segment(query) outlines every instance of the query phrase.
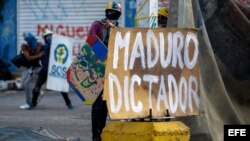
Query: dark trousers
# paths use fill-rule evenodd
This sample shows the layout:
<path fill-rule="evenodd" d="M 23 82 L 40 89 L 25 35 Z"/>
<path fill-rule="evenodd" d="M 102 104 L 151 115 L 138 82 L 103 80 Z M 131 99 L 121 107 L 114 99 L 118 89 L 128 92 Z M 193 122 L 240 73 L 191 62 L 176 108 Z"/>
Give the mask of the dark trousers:
<path fill-rule="evenodd" d="M 38 74 L 38 78 L 36 82 L 35 86 L 33 90 L 32 105 L 35 106 L 37 105 L 37 100 L 40 94 L 40 90 L 42 86 L 47 80 L 47 73 L 49 72 L 43 69 L 41 69 Z M 66 104 L 67 105 L 69 105 L 71 102 L 69 98 L 68 93 L 62 92 L 61 93 L 61 94 L 63 97 Z"/>
<path fill-rule="evenodd" d="M 103 101 L 102 98 L 103 90 L 100 95 L 98 97 L 95 102 L 92 106 L 92 112 L 91 110 L 92 114 L 91 112 L 92 120 L 92 137 L 93 141 L 101 141 L 101 134 L 104 127 L 105 127 L 107 115 L 107 108 L 106 101 Z"/>

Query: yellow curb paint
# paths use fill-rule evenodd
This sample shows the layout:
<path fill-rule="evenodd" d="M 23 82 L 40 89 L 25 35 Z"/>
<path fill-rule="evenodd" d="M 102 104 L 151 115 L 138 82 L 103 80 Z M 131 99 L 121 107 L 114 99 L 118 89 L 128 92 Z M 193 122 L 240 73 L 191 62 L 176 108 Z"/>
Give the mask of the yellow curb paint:
<path fill-rule="evenodd" d="M 114 121 L 110 121 L 103 130 L 101 137 L 102 137 L 102 141 L 189 141 L 190 139 L 190 129 L 183 123 L 178 121 L 164 122 L 130 122 Z"/>
<path fill-rule="evenodd" d="M 83 102 L 85 105 L 92 105 L 92 102 L 91 101 L 87 101 L 87 100 Z"/>

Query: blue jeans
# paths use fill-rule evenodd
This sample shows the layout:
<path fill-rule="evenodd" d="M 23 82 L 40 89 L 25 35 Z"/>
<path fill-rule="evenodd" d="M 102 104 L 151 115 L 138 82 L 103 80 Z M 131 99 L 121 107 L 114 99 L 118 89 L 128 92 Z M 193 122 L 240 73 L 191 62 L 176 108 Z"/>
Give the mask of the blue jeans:
<path fill-rule="evenodd" d="M 101 141 L 101 134 L 104 127 L 105 127 L 107 115 L 107 108 L 106 101 L 104 101 L 102 100 L 103 90 L 96 100 L 92 106 L 91 114 L 92 124 L 92 137 L 93 141 Z"/>

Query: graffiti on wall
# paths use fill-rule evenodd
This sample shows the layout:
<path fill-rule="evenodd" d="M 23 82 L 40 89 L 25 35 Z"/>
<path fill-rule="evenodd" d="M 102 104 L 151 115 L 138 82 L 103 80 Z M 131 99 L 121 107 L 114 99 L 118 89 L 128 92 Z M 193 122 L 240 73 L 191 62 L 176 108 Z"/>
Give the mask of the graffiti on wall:
<path fill-rule="evenodd" d="M 87 15 L 89 10 L 93 10 L 89 6 L 88 1 L 76 0 L 72 1 L 66 0 L 21 0 L 19 3 L 19 8 L 18 8 L 20 15 L 20 26 L 19 32 L 25 32 L 28 28 L 29 31 L 34 33 L 39 40 L 43 40 L 42 38 L 42 34 L 46 28 L 50 29 L 55 33 L 61 35 L 73 38 L 75 39 L 73 50 L 73 56 L 76 56 L 87 37 L 88 29 L 92 20 L 90 21 L 87 20 L 89 15 Z M 20 50 L 20 44 L 24 41 L 20 33 L 18 44 L 18 50 Z M 28 23 L 27 20 L 32 20 L 32 22 Z"/>
<path fill-rule="evenodd" d="M 14 71 L 15 69 L 14 64 L 13 66 L 10 62 L 10 59 L 14 57 L 16 54 L 16 22 L 15 24 L 16 18 L 16 13 L 15 0 L 9 0 L 9 1 L 2 2 L 4 1 L 0 1 L 1 17 L 2 22 L 0 22 L 0 59 L 5 61 L 6 64 L 7 62 L 10 71 Z"/>
<path fill-rule="evenodd" d="M 56 24 L 58 25 L 52 24 L 37 24 L 36 29 L 36 36 L 42 36 L 42 34 L 45 30 L 47 28 L 51 30 L 60 35 L 67 36 L 75 39 L 75 42 L 72 49 L 72 55 L 75 56 L 77 55 L 80 49 L 87 37 L 88 31 L 89 26 L 75 26 L 64 24 Z"/>
<path fill-rule="evenodd" d="M 65 36 L 66 36 L 79 39 L 84 40 L 86 39 L 88 31 L 88 26 L 72 26 L 65 24 L 59 24 L 55 25 L 51 24 L 47 24 L 41 25 L 43 24 L 37 24 L 36 30 L 36 34 L 37 36 L 41 36 L 45 29 L 47 28 L 57 33 L 58 34 Z"/>
<path fill-rule="evenodd" d="M 86 1 L 78 0 L 70 1 L 70 5 L 71 4 L 69 7 L 68 3 L 62 0 L 40 0 L 42 1 L 36 0 L 22 0 L 22 3 L 23 1 L 25 5 L 30 11 L 36 19 L 37 20 L 63 20 L 70 17 L 70 16 L 73 12 L 73 15 L 79 15 L 77 14 L 82 13 L 84 14 L 87 7 Z"/>
<path fill-rule="evenodd" d="M 52 4 L 51 5 L 52 1 L 46 0 L 42 1 L 34 0 L 22 0 L 28 8 L 36 18 L 36 20 L 46 20 L 50 19 L 57 20 L 62 20 L 68 17 L 68 15 L 64 6 L 61 1 L 62 0 L 58 0 Z M 56 12 L 54 11 L 58 10 L 61 12 Z"/>

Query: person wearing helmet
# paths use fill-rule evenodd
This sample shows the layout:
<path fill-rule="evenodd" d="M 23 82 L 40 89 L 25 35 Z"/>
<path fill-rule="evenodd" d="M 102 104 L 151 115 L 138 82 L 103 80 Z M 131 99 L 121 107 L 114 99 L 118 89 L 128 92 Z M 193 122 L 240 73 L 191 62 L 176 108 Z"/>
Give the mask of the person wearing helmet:
<path fill-rule="evenodd" d="M 106 7 L 105 12 L 105 18 L 100 21 L 94 21 L 89 29 L 88 35 L 94 35 L 96 34 L 104 43 L 107 47 L 108 42 L 109 34 L 110 27 L 118 27 L 119 25 L 118 20 L 121 14 L 121 4 L 116 2 L 109 2 Z"/>
<path fill-rule="evenodd" d="M 96 35 L 102 40 L 104 44 L 108 47 L 109 33 L 111 27 L 119 27 L 118 20 L 122 12 L 121 5 L 120 3 L 114 2 L 109 2 L 106 7 L 105 12 L 105 18 L 100 21 L 94 21 L 90 27 L 89 30 L 88 34 L 89 36 Z M 101 141 L 101 134 L 104 127 L 105 127 L 107 115 L 107 108 L 106 101 L 102 100 L 103 90 L 101 93 L 93 104 L 92 107 L 91 113 L 92 127 L 92 137 L 93 141 Z"/>
<path fill-rule="evenodd" d="M 53 32 L 48 29 L 47 28 L 43 34 L 43 38 L 45 43 L 43 47 L 44 53 L 44 54 L 41 59 L 42 68 L 40 69 L 37 80 L 35 86 L 33 90 L 32 104 L 32 108 L 35 108 L 37 105 L 38 98 L 40 94 L 40 91 L 42 86 L 47 80 L 48 67 L 49 61 L 50 48 L 52 40 L 52 36 Z M 63 97 L 67 107 L 69 108 L 67 109 L 73 109 L 73 105 L 72 105 L 68 95 L 68 93 L 62 92 L 61 93 L 61 94 Z"/>
<path fill-rule="evenodd" d="M 158 27 L 166 27 L 167 25 L 168 15 L 168 11 L 166 7 L 160 7 L 158 10 Z"/>
<path fill-rule="evenodd" d="M 20 106 L 19 108 L 22 109 L 30 109 L 32 104 L 32 88 L 34 87 L 34 83 L 37 78 L 39 69 L 40 69 L 40 64 L 39 62 L 44 53 L 42 50 L 42 48 L 43 44 L 40 42 L 38 42 L 34 35 L 30 32 L 24 32 L 23 35 L 23 37 L 26 43 L 23 43 L 21 46 L 21 51 L 24 56 L 29 63 L 28 64 L 30 65 L 26 66 L 22 74 L 22 87 L 24 88 L 26 95 L 26 104 Z"/>

